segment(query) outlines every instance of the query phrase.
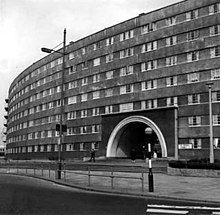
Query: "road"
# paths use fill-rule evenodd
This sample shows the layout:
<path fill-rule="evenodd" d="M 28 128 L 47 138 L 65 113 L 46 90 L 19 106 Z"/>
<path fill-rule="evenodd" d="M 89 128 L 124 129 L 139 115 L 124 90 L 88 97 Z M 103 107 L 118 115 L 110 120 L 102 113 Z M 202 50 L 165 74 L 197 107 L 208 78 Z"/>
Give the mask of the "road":
<path fill-rule="evenodd" d="M 209 215 L 220 214 L 220 206 L 209 204 L 206 205 L 202 204 L 197 204 L 190 202 L 165 199 L 149 198 L 143 198 L 131 197 L 116 195 L 111 195 L 103 193 L 99 193 L 84 191 L 60 185 L 39 179 L 29 177 L 14 175 L 0 174 L 0 187 L 1 191 L 0 200 L 0 214 L 39 215 L 49 215 L 53 214 L 60 215 L 64 215 L 68 214 L 75 215 L 129 215 L 155 215 L 164 214 L 162 215 L 171 214 L 187 214 L 192 215 L 196 214 L 200 215 L 205 214 Z"/>
<path fill-rule="evenodd" d="M 48 182 L 43 180 L 20 176 L 0 174 L 0 187 L 1 191 L 0 200 L 0 214 L 25 214 L 29 215 L 34 214 L 39 215 L 44 214 L 51 215 L 49 214 L 64 215 L 68 214 L 75 215 L 108 215 L 112 214 L 117 215 L 138 215 L 146 213 L 146 207 L 145 200 L 131 197 L 116 196 L 83 191 L 59 185 L 52 182 Z"/>

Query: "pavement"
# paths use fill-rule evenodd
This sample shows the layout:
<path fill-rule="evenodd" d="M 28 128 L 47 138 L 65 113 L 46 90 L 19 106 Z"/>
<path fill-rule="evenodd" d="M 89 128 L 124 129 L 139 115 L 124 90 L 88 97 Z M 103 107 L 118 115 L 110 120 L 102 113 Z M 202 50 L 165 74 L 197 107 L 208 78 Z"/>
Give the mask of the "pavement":
<path fill-rule="evenodd" d="M 148 168 L 148 164 L 142 161 L 137 161 L 135 164 L 130 161 L 99 161 L 95 163 L 75 162 L 78 164 L 93 166 L 109 166 L 120 167 L 118 166 L 128 167 L 129 171 L 125 172 L 118 171 L 116 172 L 110 172 L 97 169 L 89 172 L 83 169 L 81 170 L 66 170 L 65 175 L 63 172 L 61 181 L 58 179 L 54 170 L 49 171 L 37 169 L 38 170 L 29 169 L 25 170 L 7 169 L 0 168 L 0 172 L 29 175 L 29 176 L 41 178 L 63 185 L 86 190 L 127 195 L 157 198 L 173 199 L 193 202 L 216 204 L 220 206 L 220 178 L 179 176 L 172 176 L 163 171 L 157 171 L 167 163 L 163 162 L 159 162 L 153 163 L 154 192 L 149 192 L 148 177 L 148 173 L 141 171 L 138 172 L 132 171 L 139 167 Z M 142 181 L 139 179 L 143 176 L 143 188 L 142 186 Z"/>

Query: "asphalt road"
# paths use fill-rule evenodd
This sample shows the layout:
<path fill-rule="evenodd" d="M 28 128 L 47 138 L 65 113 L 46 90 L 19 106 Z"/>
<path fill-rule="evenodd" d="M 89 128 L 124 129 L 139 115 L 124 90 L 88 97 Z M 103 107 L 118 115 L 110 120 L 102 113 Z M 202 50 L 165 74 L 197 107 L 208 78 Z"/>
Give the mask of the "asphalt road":
<path fill-rule="evenodd" d="M 84 214 L 89 215 L 106 215 L 110 214 L 117 215 L 136 215 L 146 214 L 146 200 L 136 198 L 93 193 L 83 191 L 59 185 L 52 182 L 48 182 L 43 180 L 20 176 L 0 174 L 0 214 L 25 214 L 29 215 L 34 214 L 38 215 L 45 214 L 49 215 L 52 214 L 61 215 L 65 214 L 78 215 Z"/>
<path fill-rule="evenodd" d="M 0 215 L 6 214 L 33 215 L 33 214 L 40 215 L 49 215 L 53 214 L 58 215 L 64 215 L 68 214 L 75 215 L 120 215 L 138 215 L 175 214 L 205 215 L 220 214 L 220 205 L 212 204 L 208 204 L 194 203 L 181 200 L 162 199 L 154 198 L 143 198 L 131 197 L 116 195 L 110 195 L 102 193 L 89 192 L 67 187 L 39 179 L 29 177 L 14 175 L 0 174 Z"/>

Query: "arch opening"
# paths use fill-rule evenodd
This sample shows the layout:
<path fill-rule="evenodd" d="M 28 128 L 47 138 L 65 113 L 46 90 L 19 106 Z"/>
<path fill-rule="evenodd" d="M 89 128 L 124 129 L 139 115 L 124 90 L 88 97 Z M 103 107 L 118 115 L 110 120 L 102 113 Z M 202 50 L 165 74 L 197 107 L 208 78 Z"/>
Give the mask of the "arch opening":
<path fill-rule="evenodd" d="M 146 147 L 150 137 L 151 144 L 152 142 L 153 149 L 156 153 L 158 157 L 167 157 L 167 150 L 165 140 L 162 133 L 156 124 L 151 120 L 146 117 L 142 116 L 133 116 L 126 118 L 119 123 L 113 130 L 108 141 L 106 155 L 108 157 L 119 157 L 123 158 L 130 157 L 131 148 L 136 151 L 136 158 L 143 158 L 143 147 L 147 148 Z M 146 135 L 144 131 L 146 127 L 150 127 L 153 131 L 151 135 Z"/>

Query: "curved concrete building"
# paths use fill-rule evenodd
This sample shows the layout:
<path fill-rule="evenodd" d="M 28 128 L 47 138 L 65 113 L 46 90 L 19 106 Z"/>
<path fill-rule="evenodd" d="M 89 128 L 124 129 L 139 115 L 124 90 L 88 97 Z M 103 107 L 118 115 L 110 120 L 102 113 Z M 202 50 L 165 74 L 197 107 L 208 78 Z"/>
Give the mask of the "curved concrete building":
<path fill-rule="evenodd" d="M 143 157 L 142 148 L 150 141 L 158 157 L 174 157 L 179 159 L 200 158 L 209 158 L 210 152 L 210 131 L 213 136 L 214 159 L 220 159 L 220 5 L 219 0 L 186 0 L 149 13 L 143 14 L 88 36 L 75 42 L 71 42 L 66 46 L 65 65 L 65 70 L 62 69 L 63 58 L 59 53 L 52 53 L 31 65 L 14 80 L 9 89 L 7 121 L 7 156 L 14 159 L 21 158 L 35 159 L 40 158 L 53 159 L 57 157 L 59 134 L 56 130 L 56 124 L 60 124 L 60 115 L 63 111 L 62 121 L 67 127 L 67 131 L 63 134 L 61 156 L 66 159 L 89 157 L 91 148 L 95 148 L 97 157 L 130 157 L 131 148 L 135 149 L 139 158 Z M 209 99 L 212 98 L 212 117 L 213 125 L 210 130 Z M 152 134 L 146 135 L 144 130 L 149 126 L 152 130 Z M 60 105 L 62 95 L 64 99 L 64 105 Z M 210 90 L 207 84 L 212 83 Z"/>

